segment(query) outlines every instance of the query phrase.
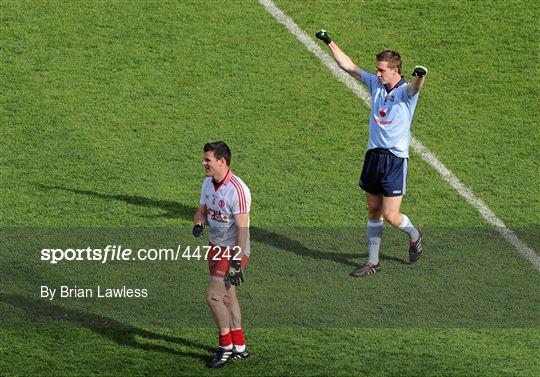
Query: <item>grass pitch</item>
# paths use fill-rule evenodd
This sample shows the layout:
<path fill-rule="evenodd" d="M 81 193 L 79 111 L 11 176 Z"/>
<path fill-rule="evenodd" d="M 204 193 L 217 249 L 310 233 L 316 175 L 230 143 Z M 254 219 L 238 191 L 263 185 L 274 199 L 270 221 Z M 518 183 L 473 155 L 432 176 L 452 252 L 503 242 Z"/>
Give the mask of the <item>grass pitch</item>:
<path fill-rule="evenodd" d="M 426 257 L 416 266 L 407 265 L 405 235 L 387 226 L 382 247 L 382 273 L 365 280 L 350 279 L 346 274 L 365 258 L 365 206 L 357 182 L 367 138 L 368 109 L 256 2 L 70 2 L 24 3 L 5 1 L 1 4 L 0 114 L 3 120 L 0 155 L 1 271 L 0 370 L 3 375 L 268 375 L 540 375 L 539 274 L 418 156 L 411 155 L 408 193 L 402 210 L 425 229 Z M 539 250 L 539 193 L 536 71 L 538 6 L 527 2 L 392 2 L 384 5 L 367 2 L 277 2 L 310 36 L 323 27 L 360 66 L 371 70 L 375 53 L 384 48 L 398 49 L 405 58 L 405 74 L 419 63 L 431 71 L 413 121 L 413 132 L 529 246 Z M 100 263 L 75 261 L 50 265 L 38 259 L 41 247 L 115 243 L 137 246 L 192 245 L 190 219 L 197 203 L 202 177 L 202 144 L 221 138 L 233 148 L 233 170 L 246 181 L 252 192 L 253 257 L 241 295 L 248 341 L 254 357 L 219 371 L 207 371 L 203 362 L 213 351 L 217 334 L 203 299 L 208 277 L 204 261 Z M 146 286 L 150 297 L 136 300 L 56 299 L 52 302 L 39 297 L 40 285 Z"/>

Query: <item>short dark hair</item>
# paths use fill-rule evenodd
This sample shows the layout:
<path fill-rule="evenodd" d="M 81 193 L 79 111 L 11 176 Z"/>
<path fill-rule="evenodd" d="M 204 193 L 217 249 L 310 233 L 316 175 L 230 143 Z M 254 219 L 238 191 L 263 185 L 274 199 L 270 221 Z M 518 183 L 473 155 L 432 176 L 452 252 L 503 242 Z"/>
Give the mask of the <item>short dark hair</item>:
<path fill-rule="evenodd" d="M 205 143 L 203 150 L 205 152 L 213 151 L 214 155 L 217 160 L 224 158 L 229 167 L 231 163 L 231 159 L 232 155 L 230 149 L 225 142 L 221 141 L 213 141 L 215 142 Z"/>
<path fill-rule="evenodd" d="M 401 73 L 402 60 L 400 55 L 398 52 L 390 50 L 380 51 L 376 56 L 376 60 L 379 61 L 384 61 L 388 63 L 388 67 L 392 68 L 396 68 L 398 69 L 398 73 Z"/>

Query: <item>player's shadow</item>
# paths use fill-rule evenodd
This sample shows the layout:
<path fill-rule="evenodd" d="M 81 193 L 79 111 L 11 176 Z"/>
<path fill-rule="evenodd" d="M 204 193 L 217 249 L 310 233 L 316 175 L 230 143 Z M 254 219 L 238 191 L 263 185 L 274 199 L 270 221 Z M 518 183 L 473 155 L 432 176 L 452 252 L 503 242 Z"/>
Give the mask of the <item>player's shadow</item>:
<path fill-rule="evenodd" d="M 22 310 L 29 316 L 37 321 L 43 320 L 66 321 L 86 328 L 103 337 L 111 340 L 120 345 L 150 351 L 169 353 L 178 356 L 184 356 L 202 360 L 206 360 L 214 349 L 202 344 L 176 336 L 163 335 L 122 323 L 108 317 L 67 308 L 45 301 L 33 299 L 18 294 L 0 293 L 0 301 Z M 196 349 L 200 352 L 182 351 L 166 346 L 157 344 L 145 343 L 144 340 L 151 341 L 160 341 Z"/>
<path fill-rule="evenodd" d="M 358 263 L 353 260 L 360 258 L 367 258 L 368 254 L 350 253 L 339 253 L 312 249 L 307 247 L 300 242 L 278 233 L 266 230 L 266 229 L 251 226 L 250 231 L 251 240 L 271 246 L 280 250 L 293 252 L 295 254 L 300 256 L 307 257 L 317 260 L 328 260 L 343 264 L 347 266 L 358 267 Z M 402 259 L 392 256 L 388 256 L 381 253 L 380 255 L 380 259 L 385 260 L 389 260 L 405 264 L 407 262 Z"/>
<path fill-rule="evenodd" d="M 160 217 L 171 218 L 192 219 L 194 214 L 195 214 L 196 208 L 184 205 L 173 201 L 161 200 L 156 200 L 134 195 L 110 195 L 88 190 L 65 188 L 66 187 L 43 185 L 45 184 L 39 184 L 38 186 L 43 189 L 50 190 L 59 190 L 66 191 L 82 195 L 113 201 L 121 201 L 130 204 L 148 208 L 157 208 L 162 210 L 166 213 L 161 214 Z"/>
<path fill-rule="evenodd" d="M 317 260 L 328 260 L 343 264 L 347 266 L 357 267 L 358 263 L 353 259 L 363 258 L 367 258 L 367 253 L 362 254 L 356 253 L 339 253 L 324 251 L 308 248 L 300 242 L 292 239 L 284 235 L 262 228 L 250 226 L 250 236 L 252 241 L 265 244 L 286 252 L 291 252 L 297 255 L 310 258 Z M 170 218 L 177 218 L 191 221 L 197 209 L 193 206 L 189 206 L 179 202 L 151 199 L 139 196 L 125 195 L 117 195 L 105 194 L 88 190 L 74 189 L 56 186 L 51 186 L 40 184 L 39 187 L 49 190 L 53 189 L 66 191 L 107 200 L 121 201 L 138 206 L 149 208 L 157 208 L 166 212 L 161 217 Z M 390 256 L 380 253 L 380 259 L 405 264 L 409 264 L 405 260 L 392 256 Z"/>

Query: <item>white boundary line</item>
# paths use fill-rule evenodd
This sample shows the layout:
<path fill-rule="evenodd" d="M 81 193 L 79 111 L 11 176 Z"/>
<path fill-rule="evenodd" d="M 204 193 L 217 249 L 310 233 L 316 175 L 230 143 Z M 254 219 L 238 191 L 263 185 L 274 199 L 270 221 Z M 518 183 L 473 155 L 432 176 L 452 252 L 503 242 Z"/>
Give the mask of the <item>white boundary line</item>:
<path fill-rule="evenodd" d="M 467 187 L 426 147 L 415 137 L 411 137 L 411 145 L 414 150 L 418 154 L 442 176 L 445 181 L 449 183 L 452 187 L 474 207 L 478 210 L 484 219 L 495 227 L 502 236 L 505 239 L 511 244 L 534 266 L 536 270 L 540 271 L 540 257 L 530 248 L 518 238 L 516 234 L 503 223 L 488 206 Z M 287 15 L 270 0 L 258 0 L 277 21 L 283 25 L 311 52 L 322 61 L 323 64 L 358 97 L 370 108 L 370 98 L 369 94 L 357 81 L 340 69 L 332 57 L 321 49 L 317 43 L 309 36 Z"/>

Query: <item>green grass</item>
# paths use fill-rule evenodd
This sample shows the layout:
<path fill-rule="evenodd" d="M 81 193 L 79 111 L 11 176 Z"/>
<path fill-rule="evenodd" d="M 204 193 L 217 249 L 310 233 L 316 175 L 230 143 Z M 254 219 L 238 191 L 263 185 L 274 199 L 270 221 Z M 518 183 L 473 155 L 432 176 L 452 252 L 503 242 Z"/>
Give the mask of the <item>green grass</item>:
<path fill-rule="evenodd" d="M 357 182 L 367 138 L 368 109 L 256 2 L 70 2 L 0 2 L 0 87 L 0 151 L 0 249 L 2 285 L 0 296 L 0 375 L 204 375 L 211 374 L 268 375 L 539 375 L 539 273 L 436 173 L 413 152 L 411 159 L 408 192 L 402 210 L 426 230 L 426 258 L 414 267 L 404 263 L 406 248 L 404 234 L 386 227 L 382 253 L 383 273 L 366 280 L 349 279 L 347 273 L 365 257 L 365 206 Z M 310 35 L 323 26 L 358 64 L 370 70 L 374 53 L 383 48 L 397 48 L 405 57 L 405 73 L 418 63 L 428 66 L 430 74 L 416 112 L 412 132 L 532 248 L 540 249 L 540 222 L 536 80 L 538 6 L 527 2 L 387 2 L 382 13 L 379 2 L 276 2 Z M 196 245 L 189 233 L 202 179 L 202 144 L 222 138 L 233 148 L 233 170 L 246 181 L 252 192 L 253 255 L 241 295 L 248 340 L 255 356 L 240 365 L 228 365 L 222 372 L 206 371 L 203 362 L 215 345 L 216 332 L 203 298 L 208 278 L 204 261 L 100 263 L 75 262 L 50 265 L 39 260 L 40 248 L 116 244 L 127 246 Z M 57 299 L 52 302 L 39 298 L 40 285 L 92 287 L 98 285 L 148 287 L 147 300 Z"/>
<path fill-rule="evenodd" d="M 214 331 L 205 328 L 173 329 L 164 328 L 145 330 L 132 327 L 120 331 L 97 328 L 78 326 L 60 325 L 52 328 L 35 330 L 35 337 L 28 340 L 26 331 L 18 330 L 4 331 L 0 336 L 3 344 L 10 343 L 16 347 L 0 348 L 2 359 L 0 365 L 7 376 L 22 373 L 26 375 L 109 375 L 113 370 L 125 375 L 141 376 L 150 375 L 175 376 L 179 375 L 228 376 L 234 374 L 250 376 L 289 376 L 308 375 L 371 376 L 375 375 L 426 376 L 472 375 L 481 376 L 537 375 L 540 368 L 537 357 L 529 351 L 531 346 L 540 347 L 537 330 L 509 329 L 472 330 L 456 329 L 293 329 L 289 328 L 271 329 L 254 329 L 250 335 L 256 357 L 232 364 L 221 370 L 207 370 L 202 361 L 211 354 L 207 345 L 213 341 Z M 18 363 L 2 365 L 6 357 L 19 360 L 30 359 L 40 361 L 28 364 Z M 73 349 L 73 343 L 85 345 L 83 350 Z M 88 352 L 93 348 L 100 352 Z"/>

